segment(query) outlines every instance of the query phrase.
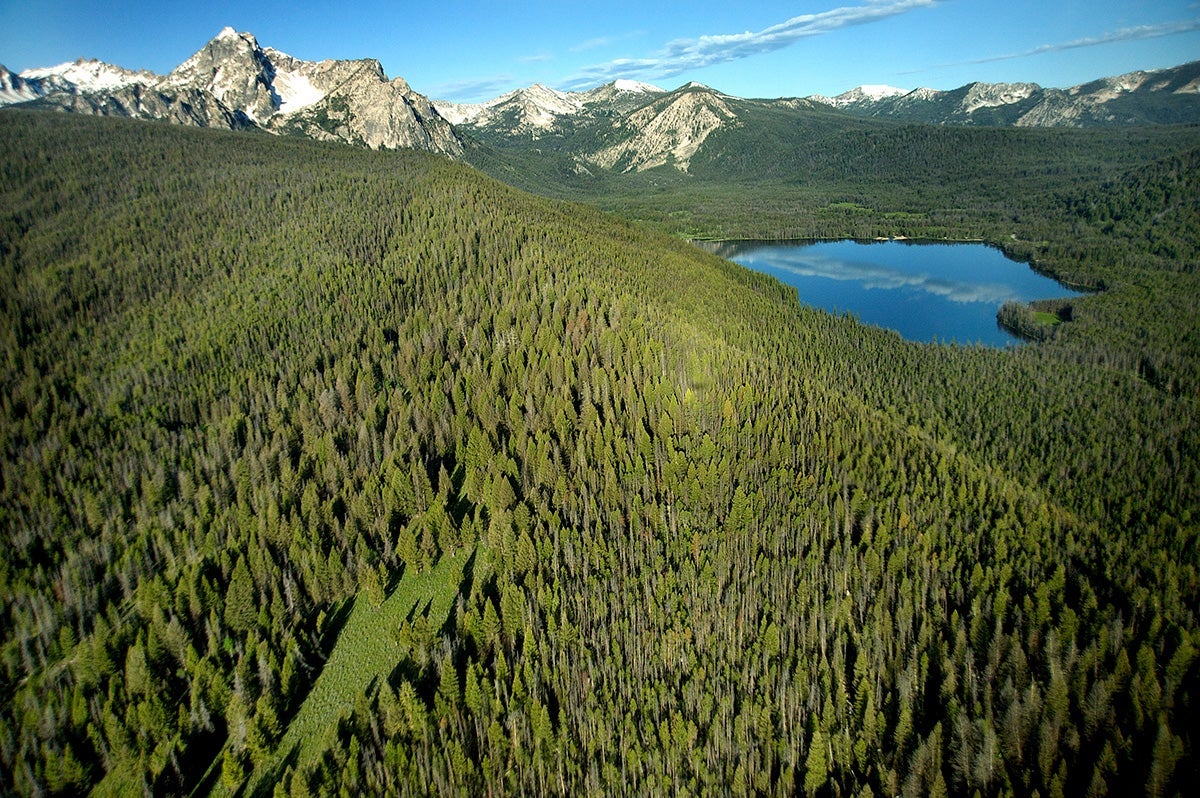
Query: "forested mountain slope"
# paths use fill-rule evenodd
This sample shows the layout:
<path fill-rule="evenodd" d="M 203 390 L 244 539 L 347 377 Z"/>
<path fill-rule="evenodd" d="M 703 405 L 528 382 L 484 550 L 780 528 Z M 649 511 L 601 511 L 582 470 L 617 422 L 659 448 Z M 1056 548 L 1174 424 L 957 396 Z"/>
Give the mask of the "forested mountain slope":
<path fill-rule="evenodd" d="M 1200 144 L 1200 126 L 1167 126 L 1090 130 L 1046 130 L 949 127 L 857 119 L 825 110 L 781 111 L 761 102 L 729 103 L 737 109 L 739 124 L 715 130 L 691 157 L 686 175 L 668 164 L 637 173 L 579 172 L 570 154 L 555 150 L 551 141 L 536 153 L 523 146 L 500 147 L 468 140 L 466 159 L 497 178 L 542 195 L 580 200 L 675 234 L 702 239 L 869 238 L 886 237 L 985 241 L 1073 286 L 1102 291 L 1072 304 L 1072 323 L 1055 329 L 1053 346 L 1071 351 L 1073 357 L 1143 374 L 1168 390 L 1185 391 L 1200 386 Z"/>
<path fill-rule="evenodd" d="M 1195 397 L 1159 390 L 1135 374 L 1033 348 L 1012 353 L 923 346 L 800 306 L 781 284 L 590 208 L 528 196 L 442 158 L 116 120 L 9 111 L 0 114 L 0 386 L 0 525 L 9 554 L 0 561 L 0 753 L 5 789 L 23 794 L 232 792 L 252 777 L 261 794 L 368 793 L 1017 794 L 1191 793 L 1197 786 L 1192 715 L 1199 692 Z M 352 600 L 379 605 L 396 581 L 472 550 L 489 566 L 467 569 L 444 626 L 417 612 L 393 627 L 394 669 L 343 710 L 309 762 L 277 748 L 332 648 Z"/>

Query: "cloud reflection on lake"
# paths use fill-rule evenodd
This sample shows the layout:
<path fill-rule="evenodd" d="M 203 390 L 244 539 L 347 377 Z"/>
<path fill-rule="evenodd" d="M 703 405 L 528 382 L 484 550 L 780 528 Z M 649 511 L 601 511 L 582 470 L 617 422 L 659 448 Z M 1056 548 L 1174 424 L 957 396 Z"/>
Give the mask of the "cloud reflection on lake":
<path fill-rule="evenodd" d="M 894 330 L 909 340 L 972 342 L 1001 348 L 1021 343 L 996 323 L 996 312 L 1004 302 L 1076 296 L 1075 292 L 1021 264 L 1008 259 L 996 248 L 982 244 L 930 243 L 907 241 L 863 242 L 847 240 L 811 242 L 724 242 L 708 246 L 710 250 L 743 265 L 772 276 L 796 288 L 801 302 L 836 313 L 850 312 L 863 322 Z"/>
<path fill-rule="evenodd" d="M 908 288 L 919 290 L 959 303 L 986 303 L 997 307 L 1006 301 L 1020 299 L 1019 295 L 1009 286 L 998 283 L 983 283 L 953 280 L 923 272 L 914 272 L 876 262 L 851 260 L 808 253 L 800 248 L 772 258 L 769 264 L 775 268 L 800 277 L 812 277 L 857 282 L 865 288 L 889 290 Z M 743 260 L 743 265 L 755 267 L 754 258 Z"/>

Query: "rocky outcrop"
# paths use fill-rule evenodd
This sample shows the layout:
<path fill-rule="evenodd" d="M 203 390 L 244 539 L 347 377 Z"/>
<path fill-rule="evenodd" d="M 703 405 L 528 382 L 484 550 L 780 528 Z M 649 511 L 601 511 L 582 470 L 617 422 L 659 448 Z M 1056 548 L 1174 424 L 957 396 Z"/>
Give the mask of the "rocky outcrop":
<path fill-rule="evenodd" d="M 6 70 L 0 76 L 0 101 L 28 102 L 76 113 L 166 120 L 185 125 L 239 129 L 256 127 L 270 132 L 300 134 L 323 140 L 338 140 L 378 149 L 413 148 L 459 157 L 463 152 L 462 142 L 450 124 L 440 116 L 426 97 L 416 92 L 400 77 L 389 81 L 377 60 L 307 62 L 270 48 L 262 48 L 254 36 L 227 28 L 166 76 L 132 72 L 93 61 L 13 75 Z"/>
<path fill-rule="evenodd" d="M 599 117 L 609 117 L 626 114 L 666 92 L 652 85 L 628 80 L 618 80 L 585 92 L 561 92 L 539 84 L 515 90 L 483 103 L 461 104 L 435 100 L 434 105 L 441 115 L 455 125 L 462 125 L 499 136 L 538 136 L 545 133 L 562 132 L 570 127 L 588 123 Z"/>
<path fill-rule="evenodd" d="M 698 84 L 691 84 L 651 103 L 613 124 L 619 141 L 594 152 L 587 160 L 599 166 L 624 171 L 641 171 L 669 164 L 682 171 L 688 171 L 690 160 L 711 134 L 717 130 L 737 123 L 737 116 L 721 94 Z"/>
<path fill-rule="evenodd" d="M 254 122 L 243 113 L 229 109 L 211 94 L 198 89 L 181 87 L 170 89 L 135 84 L 115 91 L 80 93 L 59 92 L 50 94 L 36 101 L 36 106 L 91 115 L 163 120 L 182 125 L 240 130 L 254 128 Z"/>
<path fill-rule="evenodd" d="M 256 124 L 262 124 L 278 110 L 278 101 L 272 86 L 274 69 L 253 35 L 246 33 L 239 33 L 227 27 L 199 51 L 177 67 L 158 84 L 164 92 L 174 89 L 192 89 L 209 93 L 227 108 L 242 112 Z"/>
<path fill-rule="evenodd" d="M 996 125 L 1006 126 L 1073 127 L 1121 124 L 1155 124 L 1193 122 L 1200 117 L 1200 62 L 1194 62 L 1169 69 L 1135 72 L 1098 80 L 1065 89 L 1045 88 L 1033 83 L 972 83 L 949 91 L 921 88 L 906 93 L 894 91 L 873 92 L 861 87 L 833 98 L 814 96 L 810 99 L 866 116 L 939 124 Z"/>
<path fill-rule="evenodd" d="M 92 59 L 79 59 L 75 61 L 51 67 L 26 70 L 18 75 L 0 65 L 0 106 L 30 101 L 55 93 L 79 94 L 91 92 L 116 91 L 137 84 L 151 85 L 162 79 L 150 72 L 128 70 Z"/>
<path fill-rule="evenodd" d="M 540 84 L 535 84 L 529 87 L 518 89 L 483 103 L 473 104 L 460 104 L 436 101 L 435 106 L 442 115 L 453 123 L 481 127 L 503 127 L 505 132 L 514 135 L 555 129 L 560 117 L 570 117 L 579 113 L 583 108 L 582 96 L 578 94 L 556 91 Z"/>
<path fill-rule="evenodd" d="M 44 94 L 39 84 L 28 80 L 0 65 L 0 106 L 29 101 L 36 99 Z"/>
<path fill-rule="evenodd" d="M 325 74 L 309 80 L 316 86 L 326 85 L 330 74 L 346 73 L 343 80 L 332 86 L 320 99 L 304 105 L 295 111 L 277 115 L 269 126 L 272 130 L 295 133 L 320 140 L 340 140 L 376 149 L 421 149 L 456 157 L 463 154 L 462 141 L 447 121 L 440 116 L 427 97 L 416 92 L 401 78 L 388 81 L 378 61 L 366 60 L 355 62 L 333 62 Z M 346 71 L 348 63 L 356 64 L 352 70 Z"/>

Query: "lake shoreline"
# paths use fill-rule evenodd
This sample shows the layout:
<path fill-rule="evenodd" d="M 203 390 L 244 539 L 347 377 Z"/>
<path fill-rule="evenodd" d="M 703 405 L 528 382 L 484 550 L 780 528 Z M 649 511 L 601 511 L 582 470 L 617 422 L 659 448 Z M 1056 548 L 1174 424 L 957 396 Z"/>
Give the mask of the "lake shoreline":
<path fill-rule="evenodd" d="M 1036 301 L 1077 297 L 1083 293 L 1028 260 L 1012 257 L 1006 247 L 991 241 L 894 237 L 893 238 L 697 239 L 692 244 L 730 261 L 775 278 L 795 289 L 803 303 L 835 314 L 850 313 L 864 323 L 895 331 L 907 340 L 920 343 L 955 341 L 1001 349 L 1029 342 L 1032 336 L 1020 334 L 1011 323 L 1005 324 L 999 316 L 1000 307 L 1007 304 L 1027 305 Z"/>

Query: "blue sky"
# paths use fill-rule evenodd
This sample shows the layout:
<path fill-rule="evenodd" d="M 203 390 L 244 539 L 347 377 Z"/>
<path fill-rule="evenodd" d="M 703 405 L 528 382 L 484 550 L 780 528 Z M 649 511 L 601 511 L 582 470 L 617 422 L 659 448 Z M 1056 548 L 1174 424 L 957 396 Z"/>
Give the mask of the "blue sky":
<path fill-rule="evenodd" d="M 184 3 L 138 0 L 0 0 L 0 62 L 15 71 L 87 57 L 165 74 L 228 25 L 255 34 L 260 43 L 306 59 L 375 57 L 391 77 L 402 76 L 417 90 L 438 99 L 476 102 L 537 81 L 564 90 L 589 88 L 617 78 L 639 79 L 670 89 L 694 80 L 745 97 L 833 95 L 864 83 L 952 89 L 970 81 L 1030 81 L 1059 88 L 1133 70 L 1164 67 L 1200 59 L 1200 0 L 813 0 L 741 3 L 730 0 L 674 2 L 535 2 L 476 0 L 335 3 L 310 0 L 264 3 L 211 0 Z"/>

